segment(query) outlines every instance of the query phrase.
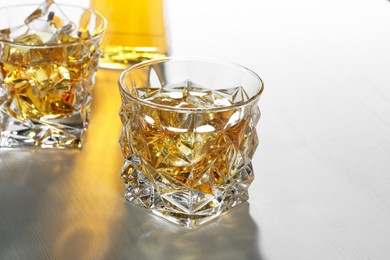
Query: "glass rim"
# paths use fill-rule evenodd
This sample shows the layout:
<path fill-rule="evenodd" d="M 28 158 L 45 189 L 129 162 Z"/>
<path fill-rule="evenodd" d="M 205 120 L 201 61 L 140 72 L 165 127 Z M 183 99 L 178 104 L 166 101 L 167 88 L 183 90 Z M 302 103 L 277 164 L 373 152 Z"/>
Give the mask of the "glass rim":
<path fill-rule="evenodd" d="M 86 10 L 90 11 L 98 16 L 102 19 L 102 27 L 96 34 L 89 38 L 85 39 L 80 39 L 79 41 L 72 43 L 51 44 L 29 45 L 22 43 L 13 42 L 6 40 L 0 38 L 0 43 L 6 44 L 10 46 L 17 47 L 25 47 L 31 49 L 41 49 L 56 48 L 63 47 L 76 46 L 87 42 L 92 41 L 104 34 L 107 28 L 107 19 L 100 12 L 95 10 L 91 8 L 81 6 L 65 4 L 57 4 L 59 7 L 63 6 L 82 10 Z M 30 3 L 26 4 L 8 5 L 0 7 L 0 11 L 7 10 L 5 9 L 11 8 L 26 7 L 33 6 L 37 7 L 41 6 L 36 4 Z"/>
<path fill-rule="evenodd" d="M 263 91 L 264 87 L 264 83 L 262 79 L 253 71 L 239 64 L 217 59 L 201 57 L 191 56 L 167 56 L 169 57 L 151 59 L 133 65 L 123 71 L 120 76 L 118 80 L 118 84 L 120 89 L 120 92 L 125 94 L 130 99 L 137 102 L 149 107 L 153 107 L 162 110 L 180 112 L 210 112 L 225 111 L 230 110 L 235 108 L 239 108 L 255 102 L 259 99 Z M 196 61 L 218 63 L 232 67 L 246 72 L 253 76 L 258 82 L 259 88 L 253 96 L 247 100 L 234 104 L 226 106 L 207 108 L 202 107 L 192 108 L 175 107 L 167 105 L 158 104 L 151 102 L 146 101 L 138 97 L 131 94 L 128 89 L 124 88 L 124 80 L 127 74 L 131 71 L 135 69 L 154 64 L 157 62 L 162 63 L 160 62 L 171 61 L 169 60 Z"/>

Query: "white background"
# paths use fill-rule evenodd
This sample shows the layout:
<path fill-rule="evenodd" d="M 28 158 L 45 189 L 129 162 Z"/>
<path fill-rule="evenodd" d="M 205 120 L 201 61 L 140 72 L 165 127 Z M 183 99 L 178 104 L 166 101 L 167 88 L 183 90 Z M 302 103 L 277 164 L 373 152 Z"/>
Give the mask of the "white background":
<path fill-rule="evenodd" d="M 241 64 L 257 72 L 265 81 L 265 90 L 259 105 L 262 113 L 258 129 L 260 145 L 254 159 L 255 180 L 250 189 L 250 215 L 259 231 L 256 240 L 259 259 L 390 259 L 390 82 L 390 1 L 383 0 L 167 0 L 166 6 L 173 55 L 207 56 Z M 162 244 L 154 244 L 156 249 L 141 250 L 139 243 L 137 248 L 149 257 L 158 252 L 165 252 Z M 147 243 L 152 241 L 143 228 L 136 230 L 147 238 Z M 239 256 L 239 248 L 236 255 L 224 256 L 224 260 Z M 87 1 L 77 1 L 76 4 L 87 5 Z M 195 255 L 187 255 L 188 259 L 196 259 Z M 1 0 L 0 4 L 8 2 Z"/>

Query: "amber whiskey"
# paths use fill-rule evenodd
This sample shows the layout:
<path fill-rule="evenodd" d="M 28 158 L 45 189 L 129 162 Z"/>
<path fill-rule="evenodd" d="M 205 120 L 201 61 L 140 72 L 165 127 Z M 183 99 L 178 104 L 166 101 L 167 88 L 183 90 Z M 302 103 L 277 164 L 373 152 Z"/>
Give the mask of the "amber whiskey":
<path fill-rule="evenodd" d="M 253 180 L 253 173 L 251 161 L 258 142 L 255 126 L 260 112 L 256 106 L 235 106 L 248 100 L 248 96 L 242 87 L 215 90 L 194 86 L 187 82 L 187 85 L 159 88 L 137 88 L 133 94 L 145 103 L 141 104 L 134 101 L 128 102 L 124 100 L 121 111 L 121 116 L 124 126 L 121 139 L 122 150 L 127 159 L 122 172 L 122 178 L 127 188 L 126 199 L 143 207 L 150 208 L 158 214 L 169 216 L 187 226 L 200 222 L 248 199 L 247 188 Z"/>
<path fill-rule="evenodd" d="M 91 0 L 91 7 L 96 10 L 102 13 L 108 20 L 108 28 L 103 40 L 102 45 L 103 54 L 100 60 L 100 66 L 106 68 L 113 68 L 122 69 L 144 60 L 166 56 L 168 52 L 168 45 L 167 34 L 164 17 L 164 7 L 163 0 L 134 0 L 130 1 L 116 0 Z"/>

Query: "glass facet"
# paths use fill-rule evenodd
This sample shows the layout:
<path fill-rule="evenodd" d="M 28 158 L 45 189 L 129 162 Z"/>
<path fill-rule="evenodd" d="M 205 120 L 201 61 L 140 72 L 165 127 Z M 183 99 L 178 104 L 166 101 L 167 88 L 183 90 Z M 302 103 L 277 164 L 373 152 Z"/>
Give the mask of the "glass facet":
<path fill-rule="evenodd" d="M 248 188 L 254 177 L 251 161 L 258 144 L 256 128 L 260 115 L 257 102 L 263 89 L 262 81 L 256 74 L 240 66 L 213 60 L 193 58 L 164 58 L 141 63 L 124 71 L 119 82 L 122 100 L 120 115 L 123 125 L 120 143 L 125 160 L 121 175 L 126 188 L 125 198 L 132 203 L 147 209 L 160 216 L 188 228 L 193 228 L 248 200 Z"/>
<path fill-rule="evenodd" d="M 0 129 L 0 147 L 31 147 L 54 148 L 80 148 L 88 125 L 92 93 L 100 52 L 99 43 L 106 27 L 106 22 L 104 17 L 90 9 L 68 6 L 58 6 L 52 1 L 46 1 L 40 6 L 30 5 L 6 7 L 0 9 Z"/>

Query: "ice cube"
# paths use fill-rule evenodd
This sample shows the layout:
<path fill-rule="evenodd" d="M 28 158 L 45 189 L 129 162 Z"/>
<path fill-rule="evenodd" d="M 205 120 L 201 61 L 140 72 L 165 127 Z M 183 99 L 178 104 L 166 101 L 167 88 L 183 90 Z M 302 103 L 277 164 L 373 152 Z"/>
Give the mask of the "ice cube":
<path fill-rule="evenodd" d="M 44 66 L 35 68 L 31 68 L 26 71 L 26 75 L 28 75 L 30 84 L 31 84 L 34 95 L 40 97 L 44 97 L 49 94 L 58 93 L 64 93 L 70 90 L 70 86 L 69 84 L 70 78 L 70 74 L 68 69 L 62 66 L 53 65 Z"/>
<path fill-rule="evenodd" d="M 11 31 L 10 28 L 8 28 L 0 30 L 0 40 L 9 41 L 10 41 L 11 37 L 10 39 L 10 35 Z"/>
<path fill-rule="evenodd" d="M 70 35 L 73 30 L 74 26 L 74 24 L 73 23 L 69 23 L 58 30 L 53 34 L 49 40 L 44 43 L 48 44 L 59 43 L 63 43 L 63 39 L 66 42 L 73 42 L 77 41 L 77 37 L 76 39 L 74 38 Z M 67 36 L 69 37 L 66 37 Z"/>
<path fill-rule="evenodd" d="M 47 0 L 44 2 L 26 18 L 24 22 L 30 30 L 31 33 L 39 36 L 44 44 L 56 44 L 61 43 L 61 37 L 63 34 L 70 35 L 75 28 L 75 26 L 64 13 L 58 5 L 52 0 Z"/>
<path fill-rule="evenodd" d="M 91 12 L 85 10 L 80 18 L 79 25 L 79 29 L 77 34 L 79 38 L 83 39 L 87 39 L 91 37 L 91 33 L 89 31 L 90 28 L 89 28 L 91 17 Z"/>
<path fill-rule="evenodd" d="M 79 41 L 80 39 L 75 35 L 71 35 L 60 31 L 58 35 L 55 35 L 55 39 L 53 39 L 58 41 L 58 43 L 75 43 Z"/>
<path fill-rule="evenodd" d="M 43 43 L 53 42 L 52 38 L 56 35 L 57 35 L 59 30 L 57 28 L 50 26 L 50 24 L 46 21 L 40 19 L 36 19 L 28 24 L 28 26 L 30 30 L 30 34 L 34 34 L 39 36 L 41 39 Z"/>
<path fill-rule="evenodd" d="M 196 108 L 212 108 L 216 107 L 212 99 L 210 99 L 210 96 L 204 96 L 202 97 L 189 95 L 188 97 L 187 95 L 186 102 L 188 103 L 192 106 Z"/>
<path fill-rule="evenodd" d="M 52 26 L 58 29 L 65 25 L 66 24 L 70 23 L 70 21 L 57 4 L 52 0 L 46 0 L 35 10 L 26 18 L 24 22 L 28 25 L 34 21 L 40 19 L 46 21 Z"/>
<path fill-rule="evenodd" d="M 28 34 L 29 29 L 25 24 L 21 24 L 21 25 L 9 28 L 7 28 L 0 30 L 0 39 L 8 41 L 13 41 L 13 39 L 25 36 Z"/>
<path fill-rule="evenodd" d="M 14 39 L 13 38 L 13 42 L 20 43 L 22 43 L 26 45 L 39 45 L 43 44 L 41 37 L 35 34 L 24 34 L 26 35 L 22 35 Z"/>
<path fill-rule="evenodd" d="M 24 24 L 13 27 L 0 30 L 0 39 L 12 42 L 24 43 L 30 45 L 53 44 L 58 44 L 62 42 L 61 40 L 66 38 L 66 42 L 75 42 L 63 35 L 69 35 L 74 31 L 76 27 L 53 0 L 46 0 L 26 18 L 24 20 Z M 75 35 L 77 38 L 76 32 Z"/>

